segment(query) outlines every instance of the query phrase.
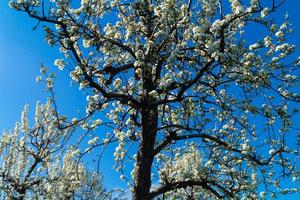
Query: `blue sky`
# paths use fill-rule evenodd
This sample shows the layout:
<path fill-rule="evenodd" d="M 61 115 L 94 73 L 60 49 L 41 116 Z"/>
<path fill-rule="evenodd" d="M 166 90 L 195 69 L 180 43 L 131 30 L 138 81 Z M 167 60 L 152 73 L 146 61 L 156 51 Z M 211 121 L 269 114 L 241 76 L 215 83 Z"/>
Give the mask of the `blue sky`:
<path fill-rule="evenodd" d="M 32 32 L 32 28 L 36 25 L 36 21 L 30 19 L 24 14 L 13 10 L 8 7 L 8 1 L 0 0 L 0 95 L 0 130 L 12 128 L 15 122 L 20 119 L 20 113 L 27 102 L 33 109 L 36 101 L 45 102 L 47 95 L 45 91 L 44 86 L 35 82 L 35 78 L 39 75 L 40 63 L 49 67 L 50 71 L 58 72 L 53 65 L 54 59 L 61 57 L 56 48 L 50 48 L 44 41 L 43 33 L 41 28 Z M 67 72 L 59 72 L 56 83 L 55 91 L 59 107 L 61 112 L 71 117 L 76 116 L 77 111 L 84 112 L 85 100 L 85 96 L 79 91 L 77 86 L 72 87 Z M 291 21 L 296 32 L 290 38 L 292 42 L 298 46 L 297 53 L 300 54 L 300 1 L 294 0 L 288 0 L 286 4 L 279 9 L 278 16 L 280 19 L 286 11 L 289 11 Z M 113 187 L 116 183 L 120 183 L 119 175 L 112 170 L 112 159 L 106 154 L 103 158 L 104 162 L 101 168 L 105 175 L 105 184 L 109 187 Z M 284 199 L 297 199 L 297 197 L 290 197 Z"/>

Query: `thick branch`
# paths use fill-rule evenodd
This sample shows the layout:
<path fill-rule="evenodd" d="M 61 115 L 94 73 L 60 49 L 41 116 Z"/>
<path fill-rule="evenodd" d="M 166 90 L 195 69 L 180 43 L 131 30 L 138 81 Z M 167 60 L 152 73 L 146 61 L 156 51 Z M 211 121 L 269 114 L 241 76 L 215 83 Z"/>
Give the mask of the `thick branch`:
<path fill-rule="evenodd" d="M 185 188 L 191 186 L 199 186 L 209 191 L 217 197 L 220 198 L 224 198 L 224 195 L 221 194 L 208 184 L 207 180 L 188 180 L 184 181 L 178 181 L 170 183 L 166 183 L 166 184 L 154 190 L 150 193 L 151 197 L 151 198 L 155 198 L 157 196 L 168 192 L 176 189 Z M 230 193 L 226 194 L 232 197 L 234 196 Z"/>
<path fill-rule="evenodd" d="M 154 150 L 154 155 L 156 155 L 160 152 L 168 145 L 174 140 L 175 141 L 197 138 L 207 139 L 212 141 L 222 146 L 227 150 L 233 151 L 238 153 L 242 155 L 242 157 L 246 158 L 254 162 L 259 165 L 263 166 L 264 165 L 268 165 L 272 161 L 273 157 L 285 150 L 282 148 L 280 148 L 273 153 L 268 159 L 264 160 L 259 159 L 256 154 L 246 153 L 248 154 L 243 153 L 243 151 L 237 148 L 234 148 L 224 141 L 216 137 L 207 134 L 201 133 L 182 135 L 179 136 L 174 132 L 168 136 L 159 144 L 158 144 Z M 192 129 L 188 129 L 189 131 L 194 130 Z"/>

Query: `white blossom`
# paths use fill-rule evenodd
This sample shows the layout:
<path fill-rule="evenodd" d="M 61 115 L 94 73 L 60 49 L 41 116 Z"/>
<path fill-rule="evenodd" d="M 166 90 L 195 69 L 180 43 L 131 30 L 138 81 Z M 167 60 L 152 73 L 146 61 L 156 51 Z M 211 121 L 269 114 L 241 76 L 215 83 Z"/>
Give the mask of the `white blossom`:
<path fill-rule="evenodd" d="M 54 65 L 56 66 L 61 70 L 63 70 L 65 66 L 65 63 L 63 59 L 57 59 L 54 61 Z"/>

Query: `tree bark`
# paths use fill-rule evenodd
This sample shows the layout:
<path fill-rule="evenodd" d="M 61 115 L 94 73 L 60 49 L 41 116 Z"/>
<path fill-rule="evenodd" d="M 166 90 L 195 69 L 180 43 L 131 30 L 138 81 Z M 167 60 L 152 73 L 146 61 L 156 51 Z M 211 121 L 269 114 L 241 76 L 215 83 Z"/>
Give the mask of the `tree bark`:
<path fill-rule="evenodd" d="M 151 180 L 151 170 L 154 157 L 154 149 L 155 141 L 157 130 L 158 116 L 158 112 L 157 108 L 148 109 L 146 105 L 141 111 L 142 133 L 142 139 L 138 149 L 137 160 L 136 168 L 135 183 L 133 191 L 133 200 L 150 200 L 151 198 L 150 194 Z"/>

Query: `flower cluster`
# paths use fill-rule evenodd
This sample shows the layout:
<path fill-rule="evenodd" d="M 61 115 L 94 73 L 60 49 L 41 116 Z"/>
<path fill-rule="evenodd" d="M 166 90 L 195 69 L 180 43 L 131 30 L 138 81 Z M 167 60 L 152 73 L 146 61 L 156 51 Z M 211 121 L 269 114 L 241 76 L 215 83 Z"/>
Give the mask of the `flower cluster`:
<path fill-rule="evenodd" d="M 15 128 L 8 132 L 4 131 L 0 138 L 0 156 L 1 160 L 0 165 L 0 179 L 1 197 L 8 199 L 68 199 L 80 194 L 83 198 L 87 191 L 98 193 L 98 197 L 104 194 L 103 187 L 99 188 L 99 183 L 95 185 L 97 188 L 92 187 L 88 190 L 86 190 L 85 180 L 88 174 L 82 163 L 77 161 L 77 157 L 80 153 L 79 149 L 64 147 L 68 137 L 69 139 L 70 130 L 61 128 L 63 122 L 61 117 L 57 118 L 56 112 L 52 107 L 50 99 L 45 105 L 37 103 L 35 114 L 35 122 L 33 126 L 30 126 L 28 121 L 28 107 L 27 105 L 22 113 L 21 123 L 16 123 Z M 93 181 L 98 181 L 95 177 Z"/>

